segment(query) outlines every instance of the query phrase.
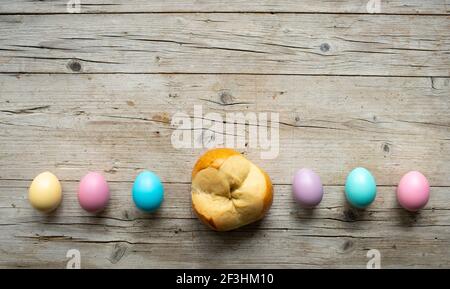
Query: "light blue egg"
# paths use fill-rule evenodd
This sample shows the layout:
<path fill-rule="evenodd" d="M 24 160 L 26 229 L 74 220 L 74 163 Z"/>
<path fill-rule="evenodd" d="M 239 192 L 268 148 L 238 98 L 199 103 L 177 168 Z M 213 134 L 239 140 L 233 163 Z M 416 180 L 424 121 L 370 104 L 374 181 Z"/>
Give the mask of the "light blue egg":
<path fill-rule="evenodd" d="M 152 212 L 159 208 L 163 202 L 164 196 L 164 188 L 162 183 L 160 179 L 157 175 L 150 171 L 144 171 L 137 176 L 133 185 L 132 192 L 133 201 L 138 208 L 146 212 Z"/>
<path fill-rule="evenodd" d="M 346 180 L 345 189 L 346 197 L 349 203 L 358 208 L 364 208 L 370 205 L 374 200 L 376 196 L 376 183 L 374 178 L 370 172 L 366 168 L 358 167 L 351 171 Z"/>

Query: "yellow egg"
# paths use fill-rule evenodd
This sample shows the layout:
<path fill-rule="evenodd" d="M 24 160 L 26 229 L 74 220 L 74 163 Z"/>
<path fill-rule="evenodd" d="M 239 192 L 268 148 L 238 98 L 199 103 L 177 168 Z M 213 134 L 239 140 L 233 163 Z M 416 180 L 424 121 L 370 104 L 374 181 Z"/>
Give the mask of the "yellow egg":
<path fill-rule="evenodd" d="M 43 172 L 34 178 L 29 188 L 29 192 L 28 197 L 30 204 L 36 209 L 40 211 L 48 213 L 52 211 L 58 207 L 61 202 L 62 198 L 62 191 L 60 183 L 57 177 L 53 174 L 49 172 Z"/>

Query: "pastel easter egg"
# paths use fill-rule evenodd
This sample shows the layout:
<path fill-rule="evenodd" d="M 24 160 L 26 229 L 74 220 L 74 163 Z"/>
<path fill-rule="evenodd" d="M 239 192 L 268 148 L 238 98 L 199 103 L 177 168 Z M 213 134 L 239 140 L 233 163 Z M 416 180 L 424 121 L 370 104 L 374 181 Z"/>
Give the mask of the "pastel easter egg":
<path fill-rule="evenodd" d="M 152 212 L 159 208 L 163 202 L 164 196 L 164 188 L 162 183 L 159 177 L 154 173 L 150 171 L 144 171 L 139 174 L 136 178 L 132 190 L 132 194 L 133 200 L 136 206 L 141 210 L 147 212 Z"/>
<path fill-rule="evenodd" d="M 427 203 L 429 199 L 430 193 L 430 186 L 428 181 L 426 177 L 421 173 L 417 171 L 410 171 L 402 177 L 397 188 L 397 199 L 400 205 L 407 210 L 412 212 L 417 211 L 423 208 Z"/>
<path fill-rule="evenodd" d="M 306 168 L 304 168 L 299 170 L 295 173 L 292 186 L 294 198 L 299 204 L 305 207 L 313 207 L 319 204 L 323 197 L 323 188 L 320 177 L 313 171 Z"/>
<path fill-rule="evenodd" d="M 56 209 L 60 205 L 62 198 L 62 191 L 60 183 L 58 179 L 55 175 L 47 171 L 40 174 L 34 178 L 29 188 L 28 199 L 31 205 L 36 209 L 42 212 L 48 213 Z"/>
<path fill-rule="evenodd" d="M 370 205 L 374 200 L 376 196 L 376 184 L 375 180 L 373 176 L 366 168 L 358 167 L 351 171 L 346 180 L 345 189 L 346 198 L 350 204 L 358 208 L 364 208 Z"/>
<path fill-rule="evenodd" d="M 85 210 L 89 212 L 94 213 L 102 211 L 106 206 L 109 201 L 110 197 L 110 193 L 108 184 L 103 175 L 97 172 L 90 172 L 84 176 L 79 183 L 78 198 L 81 207 Z"/>

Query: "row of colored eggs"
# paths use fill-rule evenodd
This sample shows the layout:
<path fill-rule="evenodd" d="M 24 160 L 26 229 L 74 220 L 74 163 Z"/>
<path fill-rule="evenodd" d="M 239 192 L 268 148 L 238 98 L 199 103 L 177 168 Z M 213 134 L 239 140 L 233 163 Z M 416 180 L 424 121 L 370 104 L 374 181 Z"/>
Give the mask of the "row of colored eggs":
<path fill-rule="evenodd" d="M 44 212 L 51 212 L 58 207 L 62 199 L 62 191 L 60 183 L 56 176 L 49 172 L 44 172 L 35 177 L 29 188 L 29 201 L 34 208 Z M 409 211 L 416 211 L 424 207 L 428 203 L 430 188 L 428 181 L 424 175 L 416 171 L 411 171 L 402 177 L 397 188 L 397 198 L 400 205 Z M 137 176 L 132 187 L 132 195 L 135 205 L 140 209 L 146 212 L 152 212 L 159 208 L 164 198 L 164 188 L 160 179 L 154 172 L 144 171 Z M 350 172 L 345 182 L 345 194 L 349 203 L 358 208 L 364 208 L 368 206 L 376 199 L 376 182 L 372 174 L 366 168 L 358 167 Z M 100 173 L 90 172 L 81 179 L 78 190 L 78 199 L 81 207 L 89 212 L 99 212 L 105 208 L 110 198 L 109 187 L 106 180 Z M 301 205 L 307 207 L 313 207 L 319 204 L 323 197 L 323 186 L 319 176 L 310 169 L 301 169 L 294 174 L 293 185 L 293 194 L 296 201 Z"/>
<path fill-rule="evenodd" d="M 426 205 L 429 199 L 430 191 L 430 186 L 426 177 L 421 173 L 417 171 L 410 171 L 401 178 L 396 191 L 399 204 L 408 211 L 418 211 Z M 351 171 L 347 177 L 345 185 L 345 194 L 347 199 L 350 204 L 358 208 L 364 208 L 368 206 L 375 200 L 376 194 L 376 181 L 372 174 L 365 168 L 359 167 Z M 294 174 L 293 187 L 294 198 L 303 206 L 308 207 L 313 207 L 319 204 L 323 197 L 323 187 L 320 178 L 316 173 L 309 169 L 301 169 Z"/>
<path fill-rule="evenodd" d="M 32 206 L 38 210 L 44 212 L 50 212 L 56 209 L 60 204 L 62 200 L 62 189 L 58 178 L 53 174 L 49 172 L 43 172 L 34 178 L 29 189 L 28 199 Z M 80 180 L 78 190 L 78 200 L 81 207 L 87 211 L 94 213 L 102 211 L 108 203 L 110 198 L 110 192 L 108 184 L 103 175 L 97 172 L 89 172 Z M 159 177 L 151 171 L 144 171 L 137 176 L 132 187 L 132 195 L 135 205 L 140 209 L 146 212 L 152 212 L 159 208 L 164 199 L 164 187 Z"/>

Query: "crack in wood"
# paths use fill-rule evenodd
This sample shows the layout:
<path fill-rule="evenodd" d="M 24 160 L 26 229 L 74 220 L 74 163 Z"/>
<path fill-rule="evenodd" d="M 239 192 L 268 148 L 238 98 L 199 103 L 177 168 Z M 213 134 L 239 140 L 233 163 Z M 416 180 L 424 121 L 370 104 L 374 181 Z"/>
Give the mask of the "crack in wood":
<path fill-rule="evenodd" d="M 58 57 L 53 57 L 33 56 L 22 56 L 18 55 L 20 56 L 10 56 L 15 58 L 32 59 L 51 60 L 75 60 L 85 62 L 95 63 L 106 64 L 123 64 L 123 63 L 111 61 L 107 61 L 93 60 L 78 58 Z"/>
<path fill-rule="evenodd" d="M 0 112 L 8 113 L 13 114 L 30 114 L 35 112 L 38 111 L 44 110 L 50 108 L 50 105 L 45 105 L 43 106 L 39 106 L 27 108 L 18 109 L 14 110 L 0 110 Z"/>
<path fill-rule="evenodd" d="M 32 48 L 41 49 L 54 50 L 69 51 L 73 51 L 77 49 L 65 48 L 63 48 L 53 47 L 41 45 L 22 45 L 12 44 L 14 45 L 9 45 L 9 46 L 25 48 Z"/>

